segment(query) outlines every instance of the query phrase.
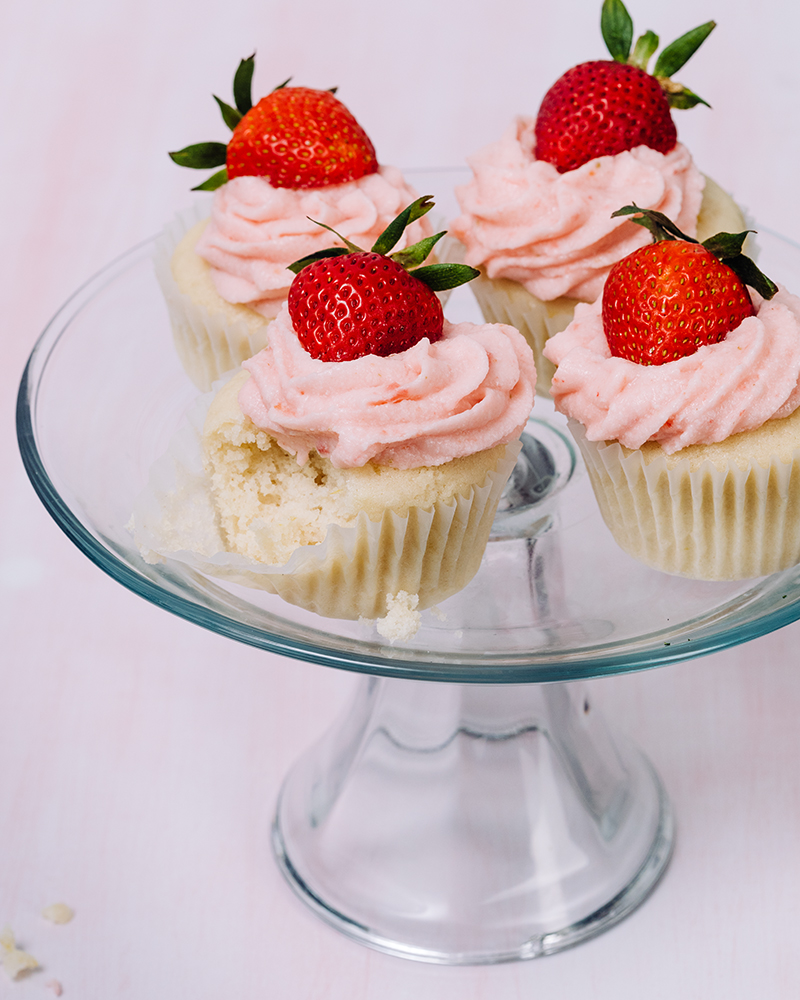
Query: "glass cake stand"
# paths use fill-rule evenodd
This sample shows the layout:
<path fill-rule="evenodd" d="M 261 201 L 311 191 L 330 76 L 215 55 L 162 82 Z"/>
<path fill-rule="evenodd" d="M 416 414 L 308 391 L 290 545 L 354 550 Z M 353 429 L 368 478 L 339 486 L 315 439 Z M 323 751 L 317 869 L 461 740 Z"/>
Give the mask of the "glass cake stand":
<path fill-rule="evenodd" d="M 162 454 L 196 392 L 174 356 L 167 316 L 151 267 L 152 240 L 118 259 L 79 290 L 54 317 L 34 348 L 20 386 L 17 415 L 21 453 L 34 488 L 57 523 L 87 556 L 123 585 L 162 608 L 223 635 L 280 654 L 364 674 L 353 702 L 332 730 L 291 769 L 280 794 L 273 830 L 274 853 L 291 886 L 320 916 L 353 938 L 394 955 L 449 964 L 507 961 L 552 953 L 595 935 L 623 918 L 647 896 L 668 864 L 673 838 L 671 811 L 658 777 L 639 751 L 607 730 L 579 684 L 584 679 L 669 664 L 744 642 L 800 618 L 800 572 L 793 570 L 762 579 L 727 583 L 693 582 L 652 571 L 624 554 L 610 538 L 563 423 L 547 401 L 538 399 L 523 452 L 478 575 L 463 591 L 424 614 L 415 638 L 394 646 L 381 639 L 373 623 L 323 619 L 269 595 L 204 576 L 177 561 L 144 563 L 126 527 L 152 462 Z M 762 231 L 760 264 L 775 279 L 800 288 L 800 248 Z M 460 289 L 450 301 L 450 318 L 477 318 L 468 289 Z M 419 190 L 451 189 L 453 171 L 415 177 Z"/>

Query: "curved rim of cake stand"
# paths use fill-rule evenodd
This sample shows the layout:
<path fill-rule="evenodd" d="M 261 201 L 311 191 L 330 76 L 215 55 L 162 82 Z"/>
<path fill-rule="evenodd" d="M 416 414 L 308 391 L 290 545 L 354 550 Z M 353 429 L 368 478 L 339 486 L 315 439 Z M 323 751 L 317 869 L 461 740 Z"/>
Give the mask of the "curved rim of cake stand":
<path fill-rule="evenodd" d="M 169 577 L 193 597 L 176 593 L 146 574 L 151 568 L 122 557 L 110 543 L 104 543 L 83 524 L 57 491 L 38 452 L 32 411 L 39 382 L 53 350 L 80 311 L 104 287 L 141 262 L 151 251 L 155 237 L 141 242 L 112 261 L 77 289 L 54 315 L 34 345 L 22 375 L 16 406 L 17 435 L 24 467 L 41 502 L 70 540 L 96 565 L 123 586 L 152 603 L 188 621 L 232 639 L 283 656 L 359 672 L 402 678 L 465 683 L 546 683 L 578 680 L 651 668 L 703 656 L 762 636 L 800 619 L 800 567 L 776 575 L 775 592 L 785 591 L 776 607 L 724 628 L 719 623 L 726 617 L 717 613 L 693 630 L 683 627 L 675 635 L 665 632 L 567 651 L 491 652 L 454 651 L 452 655 L 358 639 L 304 626 L 259 609 L 259 616 L 275 624 L 275 632 L 246 623 L 241 615 L 223 613 L 211 605 L 216 589 L 233 611 L 238 600 L 203 577 L 202 588 L 191 583 L 198 574 L 172 565 Z M 760 231 L 800 250 L 800 245 L 763 227 Z M 747 593 L 734 598 L 737 604 L 746 603 Z"/>

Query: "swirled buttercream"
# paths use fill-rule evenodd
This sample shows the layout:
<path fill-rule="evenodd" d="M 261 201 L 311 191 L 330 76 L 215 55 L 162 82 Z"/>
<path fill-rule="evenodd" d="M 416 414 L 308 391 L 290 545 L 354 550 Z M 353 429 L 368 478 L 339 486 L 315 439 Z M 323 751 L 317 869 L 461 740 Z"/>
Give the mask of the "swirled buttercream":
<path fill-rule="evenodd" d="M 533 404 L 536 375 L 532 354 L 523 337 L 512 326 L 444 323 L 443 337 L 432 344 L 426 337 L 406 351 L 384 357 L 368 355 L 346 362 L 325 362 L 313 358 L 302 348 L 285 307 L 268 327 L 268 347 L 243 364 L 251 375 L 238 395 L 241 411 L 304 465 L 312 449 L 325 456 L 338 468 L 360 467 L 369 462 L 405 469 L 437 465 L 514 440 L 524 426 Z"/>
<path fill-rule="evenodd" d="M 449 228 L 466 246 L 466 263 L 484 268 L 489 278 L 507 278 L 519 282 L 532 294 L 547 302 L 564 295 L 590 302 L 599 295 L 608 270 L 618 260 L 649 241 L 649 234 L 641 227 L 623 218 L 611 219 L 612 212 L 631 202 L 666 213 L 687 235 L 694 236 L 705 180 L 681 143 L 666 155 L 644 146 L 612 156 L 596 158 L 577 169 L 561 174 L 552 164 L 534 159 L 534 119 L 519 117 L 500 140 L 484 148 L 468 160 L 474 175 L 469 183 L 456 189 L 462 213 Z"/>
<path fill-rule="evenodd" d="M 270 318 L 276 315 L 287 295 L 293 275 L 287 268 L 290 263 L 316 251 L 338 244 L 335 236 L 310 220 L 324 223 L 364 249 L 369 249 L 388 224 L 417 197 L 396 167 L 382 166 L 378 171 L 351 182 L 314 189 L 273 188 L 264 177 L 251 176 L 237 177 L 215 191 L 210 220 L 194 249 L 211 265 L 211 277 L 218 294 L 229 303 L 243 303 Z M 427 217 L 408 227 L 395 249 L 399 250 L 432 233 Z"/>
<path fill-rule="evenodd" d="M 747 318 L 721 342 L 703 346 L 694 354 L 662 365 L 646 366 L 611 356 L 603 330 L 600 299 L 590 305 L 578 304 L 572 324 L 549 340 L 543 352 L 558 368 L 550 388 L 557 409 L 583 424 L 589 441 L 615 440 L 634 450 L 648 440 L 658 442 L 668 455 L 689 445 L 717 443 L 735 434 L 760 427 L 769 420 L 787 417 L 800 406 L 800 298 L 782 289 L 768 302 L 751 292 L 757 315 Z"/>

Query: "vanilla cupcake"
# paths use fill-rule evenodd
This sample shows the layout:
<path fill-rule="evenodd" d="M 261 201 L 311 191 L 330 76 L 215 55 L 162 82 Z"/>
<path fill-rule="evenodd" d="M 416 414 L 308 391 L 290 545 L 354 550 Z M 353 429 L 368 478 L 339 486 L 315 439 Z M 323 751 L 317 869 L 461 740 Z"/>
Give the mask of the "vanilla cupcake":
<path fill-rule="evenodd" d="M 558 367 L 550 389 L 557 409 L 566 414 L 583 456 L 603 517 L 621 548 L 656 569 L 697 579 L 726 580 L 762 576 L 800 563 L 800 298 L 780 288 L 768 301 L 751 289 L 752 310 L 720 340 L 695 348 L 682 346 L 674 360 L 644 364 L 611 353 L 608 303 L 616 298 L 607 286 L 603 301 L 577 305 L 572 323 L 546 343 L 545 354 Z M 692 279 L 681 286 L 690 302 L 686 315 L 689 326 L 710 301 L 697 298 Z M 733 301 L 739 293 L 730 284 L 715 301 Z M 653 351 L 673 350 L 672 345 L 654 336 Z M 654 278 L 648 293 L 660 296 L 660 287 Z M 684 317 L 673 314 L 676 327 Z M 692 332 L 679 341 L 693 340 Z M 678 254 L 679 240 L 671 245 Z"/>
<path fill-rule="evenodd" d="M 456 190 L 462 213 L 451 225 L 451 232 L 461 245 L 450 246 L 449 255 L 482 270 L 472 287 L 487 321 L 512 323 L 526 336 L 534 351 L 539 373 L 538 391 L 546 395 L 554 369 L 541 355 L 545 340 L 569 324 L 577 303 L 596 300 L 611 265 L 648 240 L 629 220 L 610 217 L 619 206 L 629 202 L 667 214 L 689 235 L 702 240 L 719 231 L 738 232 L 745 228 L 742 213 L 730 197 L 697 169 L 687 149 L 679 143 L 669 107 L 687 107 L 700 100 L 668 79 L 695 50 L 714 25 L 705 25 L 663 50 L 651 77 L 645 70 L 657 42 L 642 50 L 642 38 L 630 55 L 631 24 L 626 45 L 608 24 L 611 9 L 623 5 L 604 3 L 602 23 L 604 37 L 616 62 L 598 61 L 577 65 L 556 82 L 544 99 L 537 118 L 518 117 L 501 138 L 468 159 L 473 172 L 472 181 Z"/>
<path fill-rule="evenodd" d="M 180 214 L 165 230 L 156 247 L 156 272 L 167 302 L 177 352 L 186 371 L 200 389 L 209 390 L 211 383 L 265 346 L 267 326 L 285 303 L 292 277 L 288 267 L 294 261 L 342 242 L 319 222 L 356 244 L 370 246 L 396 215 L 418 197 L 396 168 L 379 165 L 370 139 L 349 111 L 331 92 L 299 87 L 279 87 L 252 108 L 249 94 L 253 57 L 241 63 L 234 82 L 237 108 L 220 103 L 224 119 L 234 132 L 228 144 L 204 142 L 169 155 L 180 165 L 193 167 L 226 166 L 197 189 L 215 191 L 209 214 L 207 203 Z M 402 237 L 401 247 L 432 233 L 425 219 L 414 224 Z"/>
<path fill-rule="evenodd" d="M 519 436 L 533 404 L 536 373 L 531 351 L 519 332 L 505 325 L 448 324 L 433 289 L 452 287 L 469 278 L 469 269 L 442 265 L 419 266 L 437 237 L 388 257 L 402 230 L 393 224 L 377 240 L 382 252 L 355 252 L 299 262 L 289 300 L 267 330 L 267 346 L 221 389 L 210 405 L 201 433 L 206 495 L 198 502 L 163 482 L 158 502 L 141 505 L 136 515 L 137 539 L 144 550 L 188 562 L 203 571 L 278 594 L 287 601 L 332 618 L 383 618 L 402 594 L 421 611 L 464 587 L 478 569 L 501 493 L 519 452 Z M 407 223 L 425 212 L 430 200 L 422 198 L 403 214 Z"/>

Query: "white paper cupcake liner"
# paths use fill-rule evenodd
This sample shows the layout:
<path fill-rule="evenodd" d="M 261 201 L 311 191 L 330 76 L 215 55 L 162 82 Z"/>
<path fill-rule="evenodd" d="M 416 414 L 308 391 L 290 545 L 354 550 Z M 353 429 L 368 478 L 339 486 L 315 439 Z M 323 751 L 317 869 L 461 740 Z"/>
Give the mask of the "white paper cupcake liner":
<path fill-rule="evenodd" d="M 192 300 L 190 296 L 181 292 L 173 275 L 171 264 L 177 246 L 190 230 L 209 215 L 210 205 L 206 200 L 180 213 L 166 227 L 156 242 L 154 253 L 155 272 L 165 298 L 171 322 L 175 347 L 184 369 L 198 388 L 207 393 L 212 383 L 261 350 L 266 345 L 266 330 L 269 320 L 254 311 L 245 319 L 233 316 L 237 307 L 223 308 L 228 304 L 220 300 L 223 310 L 217 315 Z"/>
<path fill-rule="evenodd" d="M 800 447 L 787 460 L 774 456 L 765 465 L 755 460 L 744 468 L 732 461 L 724 469 L 707 459 L 699 463 L 658 453 L 647 463 L 642 451 L 630 451 L 616 442 L 589 442 L 581 425 L 571 419 L 569 425 L 584 458 L 600 510 L 617 543 L 629 554 L 654 568 L 673 574 L 704 580 L 732 580 L 763 576 L 800 564 Z"/>
<path fill-rule="evenodd" d="M 401 592 L 419 596 L 419 610 L 429 607 L 462 589 L 474 576 L 480 564 L 500 496 L 519 452 L 519 440 L 506 446 L 494 469 L 465 496 L 460 495 L 429 507 L 412 508 L 403 517 L 388 509 L 379 522 L 372 521 L 362 512 L 351 526 L 330 525 L 322 543 L 298 548 L 284 566 L 266 565 L 226 550 L 201 454 L 201 430 L 213 393 L 199 400 L 174 438 L 166 455 L 153 465 L 147 487 L 136 500 L 131 525 L 137 543 L 146 561 L 176 560 L 202 573 L 277 594 L 291 603 L 331 618 L 380 618 L 387 613 L 387 599 Z"/>

